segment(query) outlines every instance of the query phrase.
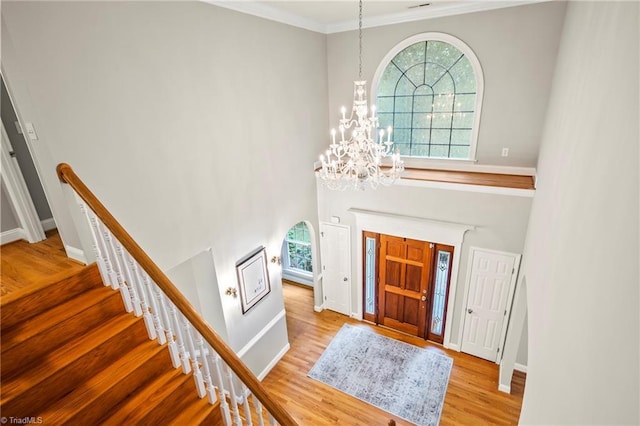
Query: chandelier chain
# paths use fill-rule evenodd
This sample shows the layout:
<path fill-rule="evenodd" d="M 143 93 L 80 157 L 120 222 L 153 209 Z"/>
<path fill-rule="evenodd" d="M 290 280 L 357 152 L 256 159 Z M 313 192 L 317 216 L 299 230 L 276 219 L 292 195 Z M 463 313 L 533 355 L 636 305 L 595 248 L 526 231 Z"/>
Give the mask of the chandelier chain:
<path fill-rule="evenodd" d="M 360 0 L 359 3 L 359 80 L 362 80 L 362 31 L 363 11 L 363 0 Z"/>

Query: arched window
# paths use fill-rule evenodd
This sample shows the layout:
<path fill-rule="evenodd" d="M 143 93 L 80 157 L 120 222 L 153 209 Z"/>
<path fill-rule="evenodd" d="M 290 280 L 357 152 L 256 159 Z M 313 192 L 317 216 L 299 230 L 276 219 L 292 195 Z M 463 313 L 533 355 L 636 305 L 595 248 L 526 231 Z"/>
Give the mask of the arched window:
<path fill-rule="evenodd" d="M 377 102 L 377 111 L 381 128 L 393 127 L 393 143 L 402 156 L 435 158 L 466 159 L 474 160 L 475 156 L 483 88 L 483 77 L 479 61 L 467 45 L 455 37 L 440 33 L 424 33 L 412 37 L 402 42 L 392 49 L 383 60 L 375 74 L 372 89 Z"/>
<path fill-rule="evenodd" d="M 310 234 L 305 222 L 299 222 L 288 230 L 285 240 L 284 261 L 284 268 L 300 274 L 312 276 L 312 258 Z"/>

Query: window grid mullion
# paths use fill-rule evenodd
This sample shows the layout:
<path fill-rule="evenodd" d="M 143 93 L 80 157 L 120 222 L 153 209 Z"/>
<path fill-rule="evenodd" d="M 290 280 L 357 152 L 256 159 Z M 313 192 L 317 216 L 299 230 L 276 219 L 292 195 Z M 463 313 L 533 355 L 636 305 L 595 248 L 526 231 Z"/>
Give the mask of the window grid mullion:
<path fill-rule="evenodd" d="M 441 41 L 446 46 L 442 47 L 436 44 L 429 57 L 430 40 L 423 40 L 423 53 L 416 63 L 410 53 L 405 53 L 406 57 L 401 56 L 406 48 L 395 56 L 387 66 L 393 65 L 399 73 L 396 82 L 389 81 L 393 88 L 393 95 L 379 96 L 378 99 L 393 97 L 391 104 L 386 106 L 380 112 L 393 127 L 398 138 L 396 142 L 403 146 L 404 155 L 413 156 L 422 156 L 426 147 L 426 156 L 431 156 L 452 158 L 453 147 L 469 147 L 473 141 L 466 141 L 466 134 L 458 132 L 456 141 L 463 143 L 454 143 L 453 130 L 473 132 L 474 125 L 463 127 L 467 122 L 463 120 L 457 121 L 459 127 L 454 127 L 455 114 L 476 114 L 475 108 L 469 103 L 474 98 L 464 97 L 461 106 L 464 110 L 456 111 L 456 105 L 461 95 L 470 95 L 477 96 L 477 91 L 458 92 L 455 76 L 465 82 L 468 75 L 467 68 L 469 64 L 463 63 L 461 67 L 456 67 L 466 56 L 454 45 Z M 439 90 L 451 104 L 436 105 L 434 87 L 440 83 L 446 75 L 451 81 L 443 82 L 453 88 L 450 92 L 445 85 Z M 414 82 L 408 75 L 414 68 L 421 66 L 423 71 L 422 84 Z M 427 83 L 427 68 L 428 64 L 433 64 L 429 72 L 435 82 L 431 85 Z M 431 105 L 422 106 L 421 99 L 431 96 Z M 424 86 L 431 88 L 431 95 L 425 95 L 419 89 Z M 402 89 L 406 94 L 398 94 L 402 86 L 408 84 L 414 85 L 413 90 L 408 86 Z M 422 121 L 422 114 L 427 114 L 425 121 L 426 126 L 417 127 Z M 439 58 L 452 59 L 449 66 L 440 61 Z M 406 71 L 399 67 L 403 63 L 407 63 Z M 435 123 L 440 123 L 440 127 L 434 127 Z M 462 151 L 456 151 L 459 157 Z M 436 74 L 444 70 L 440 76 Z M 447 120 L 446 114 L 451 114 Z M 474 71 L 471 78 L 475 78 Z M 407 113 L 412 115 L 406 118 Z M 404 77 L 408 82 L 403 82 Z"/>

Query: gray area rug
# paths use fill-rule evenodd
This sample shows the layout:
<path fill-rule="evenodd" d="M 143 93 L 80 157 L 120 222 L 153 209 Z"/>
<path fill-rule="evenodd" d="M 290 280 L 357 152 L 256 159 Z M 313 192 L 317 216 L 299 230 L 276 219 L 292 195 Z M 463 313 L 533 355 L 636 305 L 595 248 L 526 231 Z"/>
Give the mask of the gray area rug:
<path fill-rule="evenodd" d="M 452 365 L 453 359 L 437 353 L 379 335 L 368 329 L 350 326 L 345 324 L 331 342 L 309 373 L 308 376 L 377 407 L 407 421 L 420 425 L 438 425 Z"/>

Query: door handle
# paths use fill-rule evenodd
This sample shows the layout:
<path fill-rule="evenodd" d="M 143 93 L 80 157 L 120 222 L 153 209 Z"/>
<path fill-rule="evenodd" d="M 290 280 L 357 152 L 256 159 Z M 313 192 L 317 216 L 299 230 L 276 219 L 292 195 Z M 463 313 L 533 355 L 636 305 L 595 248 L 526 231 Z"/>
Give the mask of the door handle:
<path fill-rule="evenodd" d="M 345 281 L 348 281 L 348 279 L 349 278 L 345 277 L 344 276 L 343 281 L 347 282 Z"/>
<path fill-rule="evenodd" d="M 427 300 L 426 296 L 423 295 L 421 298 L 421 299 L 423 302 Z"/>
<path fill-rule="evenodd" d="M 473 313 L 473 309 L 469 308 L 468 310 L 467 308 L 467 312 L 470 314 L 471 314 Z"/>

